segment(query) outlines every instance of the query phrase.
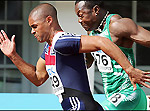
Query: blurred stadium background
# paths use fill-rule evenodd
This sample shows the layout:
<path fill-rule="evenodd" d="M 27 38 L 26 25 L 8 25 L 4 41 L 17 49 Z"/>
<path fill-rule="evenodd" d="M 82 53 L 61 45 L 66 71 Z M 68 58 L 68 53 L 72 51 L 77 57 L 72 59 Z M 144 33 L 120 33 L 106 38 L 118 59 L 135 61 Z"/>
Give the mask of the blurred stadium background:
<path fill-rule="evenodd" d="M 42 52 L 44 45 L 45 44 L 39 44 L 30 32 L 30 28 L 28 24 L 28 16 L 31 10 L 37 5 L 41 3 L 50 3 L 52 4 L 57 8 L 58 12 L 58 17 L 60 24 L 62 27 L 64 31 L 79 34 L 86 34 L 85 30 L 82 28 L 78 22 L 77 17 L 74 10 L 74 2 L 76 1 L 0 1 L 0 29 L 4 29 L 8 34 L 9 38 L 10 37 L 14 34 L 16 35 L 16 41 L 17 51 L 26 62 L 30 63 L 35 65 Z M 53 93 L 53 92 L 51 88 L 51 84 L 49 80 L 46 81 L 46 83 L 39 87 L 36 87 L 32 84 L 19 72 L 14 64 L 0 51 L 0 93 L 12 93 L 10 94 L 17 93 L 37 93 L 44 94 Z M 147 29 L 150 30 L 150 1 L 106 1 L 105 5 L 106 5 L 111 13 L 115 13 L 119 14 L 123 17 L 128 17 L 133 19 L 137 24 L 142 26 Z M 134 44 L 133 48 L 134 50 L 136 61 L 136 67 L 142 70 L 149 71 L 150 69 L 150 48 L 147 48 L 137 44 Z M 98 71 L 97 67 L 95 67 L 95 62 L 89 70 L 88 69 L 90 85 L 93 94 L 104 94 L 101 77 Z M 150 89 L 143 87 L 142 88 L 146 94 L 146 95 L 150 95 Z"/>

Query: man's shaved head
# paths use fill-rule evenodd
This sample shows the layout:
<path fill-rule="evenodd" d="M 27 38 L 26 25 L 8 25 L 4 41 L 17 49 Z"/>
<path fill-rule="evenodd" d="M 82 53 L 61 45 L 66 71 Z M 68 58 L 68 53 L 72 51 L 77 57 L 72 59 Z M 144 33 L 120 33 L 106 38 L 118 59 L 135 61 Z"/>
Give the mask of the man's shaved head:
<path fill-rule="evenodd" d="M 54 20 L 57 19 L 57 12 L 55 8 L 55 7 L 50 4 L 46 3 L 43 3 L 41 4 L 36 7 L 30 12 L 29 17 L 41 19 L 45 19 L 47 16 L 51 16 Z"/>
<path fill-rule="evenodd" d="M 31 32 L 40 43 L 45 42 L 45 41 L 49 43 L 50 44 L 51 44 L 50 41 L 53 37 L 54 32 L 55 30 L 59 31 L 57 30 L 62 30 L 58 23 L 57 16 L 57 12 L 55 8 L 55 7 L 50 4 L 46 3 L 42 3 L 37 6 L 30 12 L 28 20 L 29 24 L 29 25 L 32 29 Z"/>

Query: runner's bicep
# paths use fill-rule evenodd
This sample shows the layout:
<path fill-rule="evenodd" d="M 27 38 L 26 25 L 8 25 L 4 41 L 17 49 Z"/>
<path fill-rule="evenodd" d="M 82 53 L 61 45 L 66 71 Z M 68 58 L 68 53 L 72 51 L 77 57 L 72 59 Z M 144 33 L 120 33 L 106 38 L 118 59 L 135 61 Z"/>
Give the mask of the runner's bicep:
<path fill-rule="evenodd" d="M 98 50 L 97 46 L 98 45 L 97 41 L 98 43 L 97 39 L 98 41 L 97 37 L 93 36 L 89 36 L 83 35 L 81 37 L 80 46 L 79 53 L 88 53 L 93 51 L 97 51 Z"/>
<path fill-rule="evenodd" d="M 42 78 L 43 78 L 47 79 L 48 77 L 48 75 L 46 69 L 45 60 L 44 59 L 40 57 L 37 63 L 36 68 L 36 74 L 39 79 Z"/>

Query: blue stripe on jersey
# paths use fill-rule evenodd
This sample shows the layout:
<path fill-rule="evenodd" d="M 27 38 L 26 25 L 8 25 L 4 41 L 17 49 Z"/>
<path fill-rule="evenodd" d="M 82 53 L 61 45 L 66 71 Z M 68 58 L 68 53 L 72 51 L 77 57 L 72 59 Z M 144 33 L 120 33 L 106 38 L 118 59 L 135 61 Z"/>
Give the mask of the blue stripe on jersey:
<path fill-rule="evenodd" d="M 49 46 L 47 42 L 44 46 L 44 49 L 41 55 L 41 58 L 45 60 L 45 53 L 48 53 L 48 48 Z"/>
<path fill-rule="evenodd" d="M 43 51 L 42 55 L 41 53 L 41 58 L 45 60 L 45 51 Z"/>
<path fill-rule="evenodd" d="M 65 37 L 59 38 L 55 44 L 54 49 L 58 52 L 62 54 L 74 54 L 79 53 L 80 44 L 81 36 L 76 37 L 76 36 L 72 37 Z"/>

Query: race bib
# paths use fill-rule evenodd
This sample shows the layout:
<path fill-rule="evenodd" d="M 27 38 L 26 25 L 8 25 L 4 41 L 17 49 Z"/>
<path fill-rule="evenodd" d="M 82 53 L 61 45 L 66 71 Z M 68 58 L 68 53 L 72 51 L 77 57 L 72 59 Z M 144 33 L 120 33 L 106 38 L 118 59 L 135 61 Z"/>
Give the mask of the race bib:
<path fill-rule="evenodd" d="M 122 101 L 124 100 L 126 96 L 123 94 L 118 93 L 114 93 L 113 95 L 108 98 L 108 99 L 111 103 L 117 107 L 121 102 Z"/>
<path fill-rule="evenodd" d="M 101 50 L 95 52 L 91 52 L 91 53 L 96 60 L 97 62 L 97 66 L 100 72 L 113 72 L 112 64 L 111 63 L 111 58 L 107 55 Z"/>
<path fill-rule="evenodd" d="M 56 71 L 56 66 L 54 65 L 48 65 L 50 66 L 46 66 L 47 71 L 49 75 L 52 82 L 52 85 L 55 95 L 58 95 L 64 92 L 64 89 L 60 78 Z"/>
<path fill-rule="evenodd" d="M 56 58 L 55 53 L 52 48 L 53 47 L 49 47 L 48 52 L 49 53 L 45 53 L 46 67 L 46 69 L 49 75 L 52 82 L 52 85 L 55 95 L 58 95 L 64 92 L 64 90 L 63 85 L 59 76 L 56 70 Z"/>

